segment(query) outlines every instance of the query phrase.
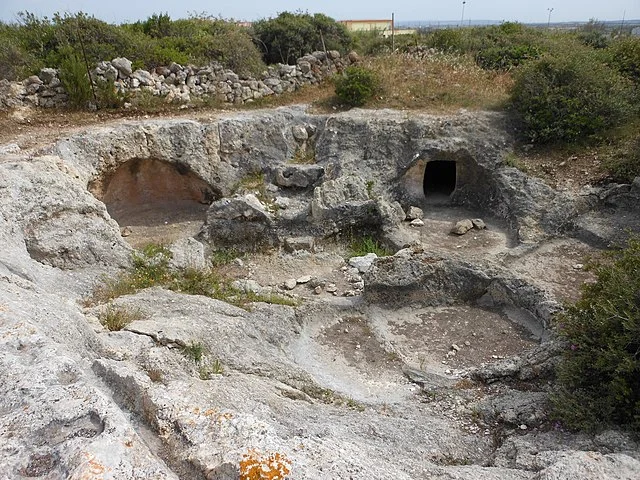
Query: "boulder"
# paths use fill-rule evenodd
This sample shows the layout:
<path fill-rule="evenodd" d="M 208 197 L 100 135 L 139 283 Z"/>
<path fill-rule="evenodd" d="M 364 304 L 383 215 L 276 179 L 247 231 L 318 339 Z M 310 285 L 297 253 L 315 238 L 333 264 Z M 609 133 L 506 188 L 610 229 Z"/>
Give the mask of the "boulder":
<path fill-rule="evenodd" d="M 418 219 L 422 219 L 424 215 L 423 210 L 418 207 L 412 206 L 410 206 L 406 214 L 406 219 L 410 221 Z"/>
<path fill-rule="evenodd" d="M 170 266 L 179 269 L 203 269 L 207 266 L 204 251 L 204 245 L 193 238 L 185 238 L 172 243 L 168 248 L 171 253 L 171 257 Z"/>
<path fill-rule="evenodd" d="M 217 247 L 233 247 L 242 251 L 252 251 L 267 246 L 272 246 L 278 244 L 278 239 L 273 222 L 272 215 L 267 211 L 262 203 L 252 193 L 244 196 L 223 199 L 213 202 L 207 212 L 207 217 L 201 233 L 202 238 Z"/>
<path fill-rule="evenodd" d="M 152 74 L 145 70 L 139 69 L 134 72 L 131 75 L 133 79 L 138 81 L 141 86 L 155 86 L 155 80 Z"/>
<path fill-rule="evenodd" d="M 371 267 L 374 261 L 374 260 L 378 258 L 377 254 L 373 253 L 369 253 L 364 256 L 353 257 L 349 258 L 348 263 L 351 267 L 355 268 L 361 273 L 366 273 Z"/>
<path fill-rule="evenodd" d="M 330 180 L 315 188 L 311 209 L 313 221 L 325 228 L 336 228 L 340 230 L 347 227 L 366 226 L 379 226 L 383 222 L 376 201 L 369 197 L 366 183 L 361 177 L 353 176 L 342 176 L 335 180 Z"/>
<path fill-rule="evenodd" d="M 457 222 L 451 229 L 451 233 L 457 235 L 463 235 L 465 234 L 474 227 L 472 220 L 466 219 Z"/>
<path fill-rule="evenodd" d="M 129 77 L 133 72 L 132 67 L 132 62 L 124 57 L 120 57 L 112 60 L 111 63 L 112 66 L 117 69 L 118 73 L 118 79 L 125 79 Z"/>
<path fill-rule="evenodd" d="M 364 275 L 366 300 L 374 303 L 405 304 L 417 303 L 430 306 L 447 305 L 455 303 L 471 301 L 481 297 L 492 280 L 485 272 L 465 262 L 428 253 L 421 246 L 399 250 L 395 255 L 376 259 L 370 269 Z"/>
<path fill-rule="evenodd" d="M 275 175 L 275 183 L 279 186 L 284 187 L 307 188 L 317 183 L 320 178 L 324 175 L 324 168 L 319 165 L 289 165 L 277 168 Z"/>
<path fill-rule="evenodd" d="M 57 77 L 58 72 L 56 69 L 52 68 L 42 68 L 39 73 L 39 77 L 42 82 L 46 84 L 48 84 L 56 77 Z"/>

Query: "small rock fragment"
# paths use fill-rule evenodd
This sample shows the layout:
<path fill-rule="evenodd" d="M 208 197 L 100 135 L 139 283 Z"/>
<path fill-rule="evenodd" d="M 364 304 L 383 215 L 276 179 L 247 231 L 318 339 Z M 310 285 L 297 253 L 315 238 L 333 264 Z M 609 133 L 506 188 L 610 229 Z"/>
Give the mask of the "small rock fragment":
<path fill-rule="evenodd" d="M 420 219 L 415 219 L 411 221 L 410 224 L 413 227 L 420 227 L 424 226 L 424 221 Z"/>
<path fill-rule="evenodd" d="M 316 294 L 321 294 L 322 292 L 322 287 L 319 285 L 315 287 L 314 292 Z"/>
<path fill-rule="evenodd" d="M 127 226 L 126 226 L 121 229 L 121 236 L 123 237 L 127 237 L 131 235 L 133 233 L 131 228 Z"/>
<path fill-rule="evenodd" d="M 486 229 L 486 225 L 484 221 L 482 219 L 478 218 L 474 219 L 471 220 L 471 221 L 473 225 L 476 229 L 481 230 Z"/>
<path fill-rule="evenodd" d="M 284 287 L 288 290 L 293 290 L 296 286 L 298 282 L 297 283 L 296 279 L 289 279 L 284 282 Z"/>
<path fill-rule="evenodd" d="M 451 233 L 454 234 L 459 235 L 463 235 L 473 228 L 474 225 L 472 221 L 468 219 L 458 221 L 455 225 L 451 230 Z"/>
<path fill-rule="evenodd" d="M 299 284 L 305 284 L 311 281 L 311 277 L 310 275 L 307 275 L 300 277 L 295 281 Z"/>
<path fill-rule="evenodd" d="M 406 214 L 406 219 L 410 221 L 418 219 L 422 219 L 424 214 L 422 209 L 419 208 L 414 206 L 410 206 Z"/>

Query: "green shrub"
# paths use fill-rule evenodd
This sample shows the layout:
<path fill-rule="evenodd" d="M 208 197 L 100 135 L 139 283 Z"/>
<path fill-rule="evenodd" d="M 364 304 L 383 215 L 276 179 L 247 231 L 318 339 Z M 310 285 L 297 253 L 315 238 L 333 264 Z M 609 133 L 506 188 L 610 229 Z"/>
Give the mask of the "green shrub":
<path fill-rule="evenodd" d="M 69 98 L 69 102 L 72 107 L 81 109 L 87 107 L 89 103 L 93 98 L 93 93 L 91 83 L 88 76 L 86 64 L 80 58 L 76 53 L 68 52 L 60 63 L 59 76 L 61 82 Z"/>
<path fill-rule="evenodd" d="M 437 29 L 428 34 L 424 41 L 424 45 L 446 52 L 450 52 L 455 51 L 460 52 L 464 51 L 464 34 L 462 30 L 458 29 Z"/>
<path fill-rule="evenodd" d="M 635 137 L 627 141 L 620 149 L 604 160 L 603 165 L 606 171 L 613 181 L 624 183 L 632 183 L 635 177 L 640 176 L 640 135 L 636 135 Z"/>
<path fill-rule="evenodd" d="M 596 275 L 597 281 L 584 287 L 581 299 L 557 319 L 559 333 L 566 341 L 567 347 L 557 371 L 558 391 L 553 399 L 554 415 L 568 426 L 574 428 L 593 430 L 607 427 L 613 424 L 640 432 L 640 236 L 631 239 L 625 249 L 611 253 L 609 261 L 594 264 L 590 267 Z"/>
<path fill-rule="evenodd" d="M 375 95 L 379 88 L 379 82 L 374 72 L 365 68 L 353 66 L 347 68 L 344 73 L 336 78 L 335 85 L 335 92 L 340 102 L 351 107 L 363 106 Z"/>
<path fill-rule="evenodd" d="M 191 359 L 194 363 L 199 364 L 201 363 L 206 353 L 206 348 L 204 344 L 200 342 L 191 342 L 191 343 L 182 347 L 182 352 L 187 358 Z"/>
<path fill-rule="evenodd" d="M 129 100 L 129 96 L 118 91 L 113 80 L 98 81 L 95 86 L 98 104 L 100 108 L 115 109 L 122 107 L 125 102 Z"/>
<path fill-rule="evenodd" d="M 606 48 L 609 43 L 609 36 L 607 33 L 605 24 L 594 19 L 590 19 L 588 23 L 578 29 L 577 34 L 578 39 L 585 45 L 598 49 Z"/>
<path fill-rule="evenodd" d="M 640 84 L 640 38 L 634 37 L 628 37 L 616 41 L 610 46 L 611 58 L 611 64 L 617 68 L 623 75 L 632 80 L 635 84 Z"/>
<path fill-rule="evenodd" d="M 394 254 L 372 237 L 368 236 L 364 236 L 360 237 L 356 237 L 352 238 L 349 248 L 349 257 L 360 256 L 364 256 L 370 253 L 375 253 L 377 256 L 382 257 L 388 256 Z"/>
<path fill-rule="evenodd" d="M 275 18 L 265 19 L 255 22 L 252 26 L 256 42 L 262 50 L 264 61 L 271 64 L 276 63 L 292 64 L 296 62 L 297 58 L 315 51 L 334 50 L 345 52 L 351 45 L 351 38 L 344 26 L 326 15 L 318 14 L 282 12 Z"/>
<path fill-rule="evenodd" d="M 530 141 L 542 143 L 560 141 L 574 142 L 584 137 L 604 130 L 619 124 L 633 112 L 632 100 L 633 94 L 630 84 L 616 72 L 603 63 L 598 56 L 588 51 L 575 51 L 561 56 L 548 55 L 524 65 L 517 72 L 511 98 L 514 109 L 520 114 L 524 125 L 524 134 Z"/>
<path fill-rule="evenodd" d="M 528 60 L 535 59 L 540 56 L 540 50 L 537 46 L 526 45 L 513 45 L 501 47 L 492 47 L 479 51 L 476 55 L 476 62 L 481 68 L 493 70 L 501 70 L 506 71 L 518 66 Z"/>

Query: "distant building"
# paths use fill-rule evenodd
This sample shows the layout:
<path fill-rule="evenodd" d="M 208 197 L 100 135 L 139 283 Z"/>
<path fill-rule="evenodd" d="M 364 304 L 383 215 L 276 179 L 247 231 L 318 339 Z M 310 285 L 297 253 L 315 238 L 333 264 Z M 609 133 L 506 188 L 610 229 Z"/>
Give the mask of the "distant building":
<path fill-rule="evenodd" d="M 249 28 L 251 27 L 253 22 L 249 21 L 237 21 L 236 24 L 237 26 L 245 28 Z"/>
<path fill-rule="evenodd" d="M 394 27 L 392 19 L 386 19 L 382 20 L 349 20 L 339 21 L 345 26 L 347 30 L 352 32 L 375 31 L 380 32 L 384 36 L 390 35 Z"/>

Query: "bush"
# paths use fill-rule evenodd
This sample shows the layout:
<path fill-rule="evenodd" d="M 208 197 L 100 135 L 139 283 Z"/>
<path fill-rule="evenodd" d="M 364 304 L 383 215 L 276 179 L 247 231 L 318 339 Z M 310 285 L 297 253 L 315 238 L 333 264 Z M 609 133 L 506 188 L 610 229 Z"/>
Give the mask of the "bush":
<path fill-rule="evenodd" d="M 612 44 L 610 48 L 611 56 L 611 64 L 621 72 L 625 76 L 630 79 L 636 84 L 640 84 L 640 38 L 634 37 L 630 37 L 619 40 Z"/>
<path fill-rule="evenodd" d="M 603 162 L 603 165 L 613 181 L 623 183 L 632 183 L 635 177 L 640 176 L 640 135 L 636 135 L 635 137 L 625 143 L 622 147 Z"/>
<path fill-rule="evenodd" d="M 527 63 L 517 72 L 511 98 L 514 109 L 520 114 L 524 123 L 526 137 L 533 142 L 548 142 L 561 141 L 574 142 L 585 136 L 599 132 L 619 124 L 629 116 L 633 110 L 632 100 L 633 94 L 630 83 L 602 62 L 592 51 L 584 50 L 565 53 L 561 56 L 548 55 L 538 60 Z"/>
<path fill-rule="evenodd" d="M 507 71 L 524 63 L 525 61 L 538 58 L 540 55 L 540 48 L 530 45 L 512 45 L 501 47 L 492 47 L 479 51 L 476 55 L 476 63 L 482 68 L 492 70 L 498 70 Z"/>
<path fill-rule="evenodd" d="M 86 108 L 93 97 L 92 89 L 87 70 L 86 64 L 80 59 L 78 55 L 72 52 L 68 52 L 60 64 L 59 75 L 60 80 L 69 98 L 69 102 L 71 106 L 79 109 Z"/>
<path fill-rule="evenodd" d="M 320 14 L 282 12 L 275 18 L 261 20 L 253 24 L 253 30 L 256 42 L 262 48 L 264 61 L 271 64 L 275 63 L 294 64 L 298 58 L 313 51 L 334 50 L 344 52 L 351 46 L 351 39 L 345 27 L 326 15 Z"/>
<path fill-rule="evenodd" d="M 335 82 L 335 92 L 339 100 L 343 103 L 351 107 L 363 106 L 374 96 L 379 87 L 379 82 L 374 72 L 365 68 L 352 66 L 346 69 L 342 75 L 338 76 Z"/>
<path fill-rule="evenodd" d="M 596 49 L 606 48 L 609 43 L 609 36 L 607 33 L 605 24 L 594 19 L 590 19 L 588 23 L 578 29 L 577 36 L 582 43 Z"/>
<path fill-rule="evenodd" d="M 559 333 L 567 342 L 567 349 L 558 368 L 558 391 L 553 400 L 556 417 L 572 428 L 593 430 L 614 424 L 640 432 L 640 236 L 630 239 L 627 248 L 612 253 L 608 262 L 594 264 L 591 268 L 597 277 L 597 281 L 584 287 L 581 300 L 571 307 L 558 320 Z"/>

